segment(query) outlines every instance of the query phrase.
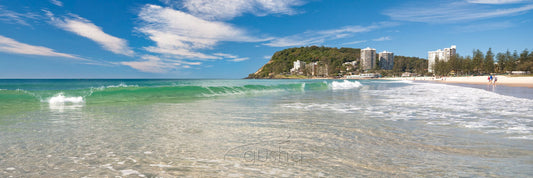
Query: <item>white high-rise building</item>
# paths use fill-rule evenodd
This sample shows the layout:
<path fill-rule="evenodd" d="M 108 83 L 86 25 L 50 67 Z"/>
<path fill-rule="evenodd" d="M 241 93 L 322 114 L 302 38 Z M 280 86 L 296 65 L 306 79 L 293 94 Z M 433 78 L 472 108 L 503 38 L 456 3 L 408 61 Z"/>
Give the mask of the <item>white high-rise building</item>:
<path fill-rule="evenodd" d="M 293 63 L 293 68 L 291 69 L 290 70 L 291 73 L 297 73 L 301 72 L 301 69 L 305 68 L 306 63 L 302 61 L 298 60 L 294 62 Z"/>
<path fill-rule="evenodd" d="M 369 70 L 374 68 L 376 57 L 376 49 L 375 49 L 368 47 L 366 48 L 361 50 L 360 56 L 361 54 L 361 59 L 362 69 L 365 70 Z"/>
<path fill-rule="evenodd" d="M 394 53 L 386 51 L 382 51 L 384 52 L 379 53 L 379 59 L 380 67 L 385 70 L 392 70 L 392 69 L 394 65 Z"/>
<path fill-rule="evenodd" d="M 439 49 L 435 51 L 429 51 L 428 54 L 428 72 L 434 72 L 433 69 L 433 67 L 437 58 L 440 60 L 438 61 L 448 61 L 451 57 L 456 55 L 456 47 L 457 46 L 453 45 L 449 48 L 444 48 L 443 50 Z"/>

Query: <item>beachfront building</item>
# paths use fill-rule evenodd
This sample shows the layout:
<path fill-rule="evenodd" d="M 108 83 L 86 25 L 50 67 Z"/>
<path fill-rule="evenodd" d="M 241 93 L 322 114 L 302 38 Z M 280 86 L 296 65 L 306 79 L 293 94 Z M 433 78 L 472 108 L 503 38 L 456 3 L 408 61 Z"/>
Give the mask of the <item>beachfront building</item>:
<path fill-rule="evenodd" d="M 290 71 L 292 74 L 297 74 L 301 73 L 306 64 L 305 62 L 298 60 L 294 62 L 293 63 L 293 67 L 294 68 L 290 69 Z"/>
<path fill-rule="evenodd" d="M 361 54 L 361 59 L 362 69 L 365 70 L 370 70 L 374 68 L 376 57 L 376 49 L 375 49 L 368 47 L 366 48 L 361 50 L 360 56 Z"/>
<path fill-rule="evenodd" d="M 343 67 L 344 66 L 346 71 L 345 72 L 350 74 L 358 68 L 358 62 L 356 59 L 355 61 L 347 62 L 343 63 Z"/>
<path fill-rule="evenodd" d="M 439 61 L 448 61 L 451 57 L 456 55 L 456 47 L 457 46 L 453 45 L 449 48 L 444 48 L 443 50 L 439 49 L 435 51 L 429 51 L 428 54 L 428 72 L 433 72 L 433 67 L 435 64 L 436 59 L 439 59 Z"/>
<path fill-rule="evenodd" d="M 343 65 L 349 66 L 349 65 L 353 66 L 357 66 L 357 60 L 353 61 L 343 63 Z"/>
<path fill-rule="evenodd" d="M 392 70 L 392 69 L 394 65 L 394 53 L 386 51 L 382 51 L 384 52 L 379 53 L 379 63 L 381 68 L 385 70 Z"/>

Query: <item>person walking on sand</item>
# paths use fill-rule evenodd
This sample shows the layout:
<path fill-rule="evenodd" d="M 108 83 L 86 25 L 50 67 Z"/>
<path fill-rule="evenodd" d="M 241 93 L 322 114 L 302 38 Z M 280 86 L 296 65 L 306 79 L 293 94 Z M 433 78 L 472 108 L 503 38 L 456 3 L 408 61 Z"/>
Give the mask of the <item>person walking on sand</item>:
<path fill-rule="evenodd" d="M 493 78 L 493 85 L 496 85 L 497 79 L 497 77 L 495 75 Z"/>
<path fill-rule="evenodd" d="M 493 79 L 492 75 L 489 75 L 488 79 L 489 85 L 492 83 L 492 79 Z"/>

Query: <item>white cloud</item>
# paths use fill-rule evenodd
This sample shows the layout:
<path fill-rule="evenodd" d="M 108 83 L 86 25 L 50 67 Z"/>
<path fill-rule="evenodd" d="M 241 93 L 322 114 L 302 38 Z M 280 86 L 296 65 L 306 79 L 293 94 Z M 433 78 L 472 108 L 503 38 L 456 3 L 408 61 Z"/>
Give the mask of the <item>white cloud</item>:
<path fill-rule="evenodd" d="M 179 4 L 178 1 L 164 0 L 165 3 L 176 6 L 182 5 L 186 9 L 193 15 L 208 20 L 228 20 L 242 15 L 246 13 L 250 13 L 259 16 L 264 16 L 270 14 L 282 14 L 291 15 L 300 13 L 292 7 L 296 6 L 300 6 L 304 4 L 304 2 L 300 0 L 185 0 Z"/>
<path fill-rule="evenodd" d="M 265 56 L 262 58 L 267 59 L 271 59 L 273 57 L 271 56 Z"/>
<path fill-rule="evenodd" d="M 381 22 L 372 25 L 366 26 L 346 26 L 341 28 L 318 31 L 308 31 L 303 33 L 280 38 L 276 38 L 262 45 L 274 47 L 304 46 L 307 45 L 316 45 L 324 42 L 329 40 L 333 40 L 345 38 L 350 37 L 357 33 L 369 32 L 377 29 L 395 26 L 399 24 L 395 22 Z"/>
<path fill-rule="evenodd" d="M 157 57 L 159 56 L 149 55 L 143 55 L 140 60 L 134 61 L 124 61 L 119 63 L 119 64 L 127 66 L 143 72 L 156 73 L 163 73 L 167 72 L 181 68 L 190 68 L 190 66 L 195 66 L 202 65 L 202 63 L 200 62 L 193 62 L 181 60 L 172 59 Z"/>
<path fill-rule="evenodd" d="M 214 55 L 219 56 L 226 58 L 237 58 L 239 57 L 234 55 L 222 53 L 214 53 Z"/>
<path fill-rule="evenodd" d="M 392 39 L 388 36 L 384 37 L 382 37 L 371 40 L 373 41 L 387 41 Z"/>
<path fill-rule="evenodd" d="M 277 38 L 267 43 L 262 44 L 264 45 L 272 47 L 282 47 L 299 46 L 314 45 L 318 44 L 323 43 L 328 36 L 324 36 L 310 37 L 312 35 L 304 34 L 299 34 L 285 37 Z"/>
<path fill-rule="evenodd" d="M 511 8 L 499 9 L 489 8 L 486 6 L 482 6 L 475 4 L 459 1 L 452 2 L 447 3 L 443 3 L 436 6 L 433 4 L 423 5 L 415 4 L 404 7 L 397 7 L 384 11 L 384 14 L 395 20 L 416 22 L 437 23 L 452 23 L 466 21 L 499 17 L 517 15 L 528 12 L 533 9 L 533 4 L 529 4 L 517 7 Z M 490 1 L 484 1 L 485 3 Z"/>
<path fill-rule="evenodd" d="M 229 61 L 238 62 L 244 61 L 250 59 L 248 57 L 245 57 L 241 58 L 237 58 L 229 60 Z"/>
<path fill-rule="evenodd" d="M 515 26 L 515 24 L 509 21 L 504 21 L 502 22 L 498 22 L 480 23 L 472 24 L 461 26 L 456 27 L 455 30 L 461 32 L 476 32 L 483 31 L 498 30 L 508 28 Z"/>
<path fill-rule="evenodd" d="M 197 51 L 201 49 L 211 49 L 221 41 L 238 42 L 254 42 L 263 41 L 266 39 L 258 39 L 247 35 L 246 31 L 235 27 L 228 23 L 213 21 L 208 21 L 180 11 L 155 5 L 146 5 L 140 10 L 139 17 L 142 21 L 141 26 L 136 29 L 148 36 L 148 38 L 155 42 L 157 46 L 144 47 L 147 51 L 164 55 L 168 55 L 177 58 L 186 58 L 199 60 L 212 59 L 220 59 L 221 56 L 205 54 Z"/>
<path fill-rule="evenodd" d="M 29 20 L 35 20 L 39 16 L 32 13 L 20 13 L 9 10 L 0 5 L 0 21 L 2 21 L 6 23 L 20 24 L 21 25 L 30 26 L 30 24 L 26 21 Z"/>
<path fill-rule="evenodd" d="M 120 64 L 125 65 L 143 72 L 156 73 L 164 73 L 177 68 L 177 67 L 182 64 L 175 62 L 166 62 L 162 60 L 158 57 L 156 56 L 147 55 L 140 57 L 143 59 L 138 61 L 120 62 Z"/>
<path fill-rule="evenodd" d="M 52 49 L 45 47 L 39 46 L 35 46 L 19 42 L 10 38 L 5 37 L 0 35 L 0 51 L 3 52 L 18 54 L 35 55 L 42 56 L 61 57 L 84 60 L 83 59 L 73 55 L 69 54 L 56 52 Z"/>
<path fill-rule="evenodd" d="M 357 44 L 367 42 L 367 40 L 358 40 L 360 41 L 355 41 L 344 43 L 341 45 L 346 45 Z"/>
<path fill-rule="evenodd" d="M 228 59 L 228 61 L 238 62 L 247 60 L 250 58 L 246 57 L 240 57 L 236 55 L 229 54 L 223 53 L 214 53 L 213 55 L 219 56 L 224 58 Z"/>
<path fill-rule="evenodd" d="M 50 0 L 50 3 L 54 4 L 54 5 L 62 7 L 63 5 L 63 3 L 61 1 L 57 0 Z"/>
<path fill-rule="evenodd" d="M 104 49 L 112 52 L 116 54 L 120 54 L 128 56 L 133 56 L 134 52 L 129 48 L 126 40 L 110 35 L 104 32 L 101 27 L 99 27 L 92 23 L 88 20 L 78 16 L 71 14 L 71 17 L 65 17 L 61 19 L 53 17 L 53 14 L 48 11 L 45 11 L 51 18 L 54 25 L 64 30 L 69 31 L 78 35 L 89 39 L 101 45 Z"/>
<path fill-rule="evenodd" d="M 203 63 L 199 62 L 191 62 L 181 61 L 182 64 L 191 65 L 200 65 Z"/>
<path fill-rule="evenodd" d="M 527 1 L 528 0 L 468 0 L 466 1 L 470 3 L 485 4 L 504 4 L 519 3 Z"/>

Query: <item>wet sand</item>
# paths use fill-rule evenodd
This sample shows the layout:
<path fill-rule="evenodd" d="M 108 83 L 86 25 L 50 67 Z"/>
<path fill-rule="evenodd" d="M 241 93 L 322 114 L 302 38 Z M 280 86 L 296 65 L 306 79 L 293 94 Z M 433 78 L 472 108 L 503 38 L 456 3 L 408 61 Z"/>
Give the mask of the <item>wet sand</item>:
<path fill-rule="evenodd" d="M 391 78 L 383 78 L 386 80 L 412 80 L 432 81 L 444 83 L 466 84 L 483 85 L 491 85 L 488 80 L 488 76 L 471 76 L 467 77 L 444 77 L 440 78 L 430 77 L 413 77 Z M 533 88 L 533 77 L 512 77 L 501 75 L 496 75 L 497 79 L 496 85 L 502 85 L 514 87 L 526 87 Z"/>

